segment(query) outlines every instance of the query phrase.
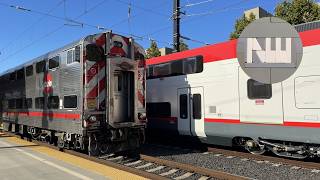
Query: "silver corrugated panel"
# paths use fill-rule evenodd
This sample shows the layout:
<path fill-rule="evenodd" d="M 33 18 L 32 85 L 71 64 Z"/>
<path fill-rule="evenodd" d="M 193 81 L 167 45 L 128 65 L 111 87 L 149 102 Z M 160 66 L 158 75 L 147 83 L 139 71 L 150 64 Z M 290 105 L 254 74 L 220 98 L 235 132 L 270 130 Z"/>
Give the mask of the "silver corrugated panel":
<path fill-rule="evenodd" d="M 303 32 L 304 31 L 316 29 L 320 28 L 320 20 L 316 21 L 300 24 L 298 25 L 295 25 L 295 29 L 299 32 Z"/>

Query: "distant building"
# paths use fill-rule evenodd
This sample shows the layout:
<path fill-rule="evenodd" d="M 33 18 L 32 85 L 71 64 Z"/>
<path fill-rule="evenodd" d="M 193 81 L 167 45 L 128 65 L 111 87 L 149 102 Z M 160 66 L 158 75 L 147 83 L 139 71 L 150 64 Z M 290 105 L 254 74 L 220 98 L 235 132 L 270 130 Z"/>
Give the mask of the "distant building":
<path fill-rule="evenodd" d="M 249 17 L 251 13 L 256 16 L 254 17 L 257 19 L 259 19 L 264 17 L 268 17 L 273 16 L 273 15 L 262 8 L 260 7 L 256 7 L 245 11 L 244 13 L 247 18 L 249 18 Z"/>
<path fill-rule="evenodd" d="M 161 56 L 167 55 L 172 53 L 173 51 L 173 49 L 172 48 L 164 47 L 162 48 L 160 48 L 159 51 L 161 52 Z"/>

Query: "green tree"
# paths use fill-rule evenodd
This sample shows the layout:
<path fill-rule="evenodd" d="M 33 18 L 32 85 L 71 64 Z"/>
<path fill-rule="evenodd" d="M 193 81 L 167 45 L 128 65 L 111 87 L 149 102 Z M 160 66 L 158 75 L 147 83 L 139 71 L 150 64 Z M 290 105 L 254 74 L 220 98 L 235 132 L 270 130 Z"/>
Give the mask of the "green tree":
<path fill-rule="evenodd" d="M 161 56 L 161 52 L 160 52 L 156 42 L 155 41 L 151 41 L 151 45 L 150 46 L 146 51 L 147 51 L 146 54 L 147 58 L 149 59 L 149 58 Z"/>
<path fill-rule="evenodd" d="M 318 4 L 313 0 L 293 0 L 290 2 L 285 1 L 283 2 L 278 4 L 276 8 L 275 9 L 275 16 L 279 17 L 293 25 L 304 23 L 312 21 L 319 20 L 320 18 L 320 5 Z"/>
<path fill-rule="evenodd" d="M 180 40 L 180 52 L 187 50 L 189 50 L 189 49 L 188 45 L 184 42 L 182 38 Z"/>
<path fill-rule="evenodd" d="M 234 31 L 230 34 L 230 39 L 235 39 L 239 38 L 239 37 L 241 33 L 245 28 L 245 27 L 253 21 L 255 20 L 255 15 L 252 13 L 251 13 L 248 18 L 247 18 L 244 14 L 241 18 L 237 19 L 234 27 Z"/>

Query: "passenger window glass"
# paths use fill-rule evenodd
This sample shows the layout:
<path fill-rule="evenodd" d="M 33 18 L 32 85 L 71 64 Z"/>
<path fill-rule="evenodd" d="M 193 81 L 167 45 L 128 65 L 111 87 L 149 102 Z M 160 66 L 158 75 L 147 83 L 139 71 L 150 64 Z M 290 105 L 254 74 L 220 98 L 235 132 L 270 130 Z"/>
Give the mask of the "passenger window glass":
<path fill-rule="evenodd" d="M 36 72 L 38 73 L 45 72 L 46 68 L 46 61 L 44 60 L 42 61 L 41 61 L 37 63 L 36 64 Z"/>
<path fill-rule="evenodd" d="M 27 109 L 31 109 L 32 107 L 32 98 L 25 98 L 24 101 L 24 107 L 22 108 Z"/>
<path fill-rule="evenodd" d="M 169 102 L 159 102 L 157 103 L 147 103 L 147 108 L 146 106 L 147 110 L 148 114 L 147 113 L 148 117 L 170 117 L 171 115 L 171 106 Z"/>
<path fill-rule="evenodd" d="M 23 101 L 20 97 L 20 99 L 16 99 L 16 109 L 22 109 L 23 105 Z"/>
<path fill-rule="evenodd" d="M 167 63 L 163 64 L 155 65 L 153 69 L 153 75 L 156 76 L 160 76 L 158 77 L 165 76 L 166 76 L 170 74 L 170 63 Z"/>
<path fill-rule="evenodd" d="M 31 66 L 27 66 L 26 69 L 26 76 L 32 76 L 33 74 L 33 65 L 29 65 Z"/>
<path fill-rule="evenodd" d="M 12 81 L 16 80 L 16 72 L 14 72 L 10 73 L 10 75 L 9 80 Z"/>
<path fill-rule="evenodd" d="M 17 71 L 17 80 L 25 79 L 24 78 L 24 69 L 21 69 Z"/>
<path fill-rule="evenodd" d="M 201 94 L 193 94 L 193 119 L 201 119 L 201 113 L 202 115 L 201 110 Z"/>
<path fill-rule="evenodd" d="M 60 57 L 58 56 L 56 56 L 50 59 L 49 60 L 49 69 L 53 69 L 59 67 Z"/>
<path fill-rule="evenodd" d="M 51 109 L 58 109 L 59 107 L 59 97 L 57 96 L 49 96 L 48 99 L 48 108 Z"/>
<path fill-rule="evenodd" d="M 11 109 L 15 109 L 15 99 L 9 99 L 8 102 L 8 108 Z"/>
<path fill-rule="evenodd" d="M 270 99 L 272 96 L 272 86 L 271 84 L 267 84 L 261 83 L 252 79 L 249 79 L 247 82 L 247 90 L 248 98 L 251 99 Z"/>
<path fill-rule="evenodd" d="M 43 109 L 44 107 L 44 97 L 38 97 L 36 98 L 35 99 L 35 108 L 38 109 Z"/>
<path fill-rule="evenodd" d="M 71 50 L 67 51 L 67 64 L 70 64 L 74 62 L 74 50 Z"/>
<path fill-rule="evenodd" d="M 180 118 L 185 119 L 189 118 L 188 117 L 188 96 L 185 94 L 183 94 L 179 96 L 179 100 L 180 112 Z"/>
<path fill-rule="evenodd" d="M 80 56 L 81 58 L 80 51 L 80 46 L 76 46 L 75 49 L 75 54 L 74 52 L 75 57 L 75 61 L 78 62 L 80 62 Z"/>
<path fill-rule="evenodd" d="M 64 96 L 64 108 L 77 108 L 77 97 L 76 95 L 73 95 L 69 96 Z"/>

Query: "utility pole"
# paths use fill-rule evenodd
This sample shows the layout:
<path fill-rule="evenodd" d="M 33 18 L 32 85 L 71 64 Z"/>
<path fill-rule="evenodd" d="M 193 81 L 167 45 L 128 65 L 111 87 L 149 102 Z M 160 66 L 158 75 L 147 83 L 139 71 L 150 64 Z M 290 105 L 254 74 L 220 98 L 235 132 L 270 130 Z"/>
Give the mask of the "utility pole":
<path fill-rule="evenodd" d="M 173 0 L 173 32 L 173 42 L 174 52 L 180 52 L 180 0 Z"/>

